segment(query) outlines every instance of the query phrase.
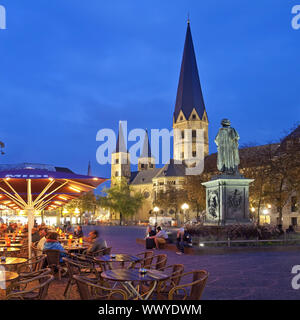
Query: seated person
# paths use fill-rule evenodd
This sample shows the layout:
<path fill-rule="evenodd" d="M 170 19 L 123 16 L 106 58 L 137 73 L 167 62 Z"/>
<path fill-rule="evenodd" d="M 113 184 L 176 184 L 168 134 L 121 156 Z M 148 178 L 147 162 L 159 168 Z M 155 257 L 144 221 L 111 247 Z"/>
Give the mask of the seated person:
<path fill-rule="evenodd" d="M 37 245 L 38 253 L 38 255 L 42 253 L 44 246 L 44 245 L 46 241 L 46 236 L 48 232 L 47 228 L 42 228 L 39 230 L 40 238 L 40 239 Z"/>
<path fill-rule="evenodd" d="M 40 237 L 39 232 L 37 228 L 33 228 L 32 231 L 32 242 L 34 243 L 40 240 Z"/>
<path fill-rule="evenodd" d="M 155 239 L 154 240 L 156 247 L 156 249 L 159 249 L 159 245 L 161 244 L 165 244 L 166 243 L 166 239 L 168 239 L 168 235 L 165 230 L 162 230 L 160 226 L 158 227 L 157 228 L 157 234 L 153 236 L 148 237 L 151 239 Z"/>
<path fill-rule="evenodd" d="M 83 233 L 82 228 L 81 226 L 77 226 L 77 229 L 76 227 L 73 234 L 75 238 L 81 238 L 83 237 Z"/>
<path fill-rule="evenodd" d="M 90 243 L 90 244 L 87 250 L 84 251 L 85 254 L 89 254 L 94 253 L 102 249 L 103 249 L 107 248 L 107 244 L 105 240 L 99 237 L 99 232 L 96 230 L 94 230 L 90 232 L 88 238 L 86 238 L 86 241 Z"/>
<path fill-rule="evenodd" d="M 46 237 L 46 242 L 45 242 L 43 250 L 49 250 L 49 249 L 53 250 L 57 250 L 61 251 L 60 258 L 60 263 L 64 262 L 63 261 L 62 258 L 67 255 L 63 247 L 59 241 L 57 240 L 58 238 L 58 233 L 54 232 L 49 232 Z"/>
<path fill-rule="evenodd" d="M 289 227 L 290 228 L 286 229 L 286 233 L 291 233 L 295 232 L 293 225 L 289 225 Z"/>
<path fill-rule="evenodd" d="M 156 231 L 154 226 L 153 228 L 151 225 L 148 225 L 146 231 L 146 237 L 156 236 L 154 235 L 156 235 Z"/>
<path fill-rule="evenodd" d="M 192 242 L 192 239 L 190 235 L 187 230 L 186 226 L 184 226 L 179 229 L 177 233 L 177 239 L 176 244 L 178 251 L 177 250 L 176 254 L 180 255 L 184 254 L 184 247 L 189 246 L 191 246 Z"/>

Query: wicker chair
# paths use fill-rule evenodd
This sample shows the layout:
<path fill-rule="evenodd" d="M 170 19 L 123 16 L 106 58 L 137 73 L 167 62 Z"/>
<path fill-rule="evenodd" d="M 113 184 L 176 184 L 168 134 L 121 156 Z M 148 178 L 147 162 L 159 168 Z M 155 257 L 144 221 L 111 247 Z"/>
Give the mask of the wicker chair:
<path fill-rule="evenodd" d="M 90 279 L 86 277 L 77 275 L 73 276 L 77 284 L 81 300 L 115 300 L 113 299 L 120 300 L 127 300 L 128 296 L 127 292 L 121 289 L 116 289 L 99 285 L 96 280 Z"/>
<path fill-rule="evenodd" d="M 48 273 L 52 271 L 49 269 L 47 274 L 41 274 L 35 277 L 23 280 L 16 282 L 9 287 L 9 293 L 6 297 L 7 300 L 45 300 L 48 293 L 49 284 L 54 280 L 54 276 Z M 39 283 L 32 286 L 30 284 L 37 282 Z"/>
<path fill-rule="evenodd" d="M 146 252 L 142 252 L 135 255 L 136 256 L 141 259 L 140 261 L 133 263 L 130 266 L 130 268 L 135 268 L 137 264 L 138 265 L 143 268 L 148 268 L 151 264 L 153 259 L 154 253 L 153 251 L 144 251 Z"/>
<path fill-rule="evenodd" d="M 109 255 L 111 253 L 111 249 L 113 248 L 110 247 L 106 247 L 108 248 L 104 248 L 91 253 L 86 253 L 87 256 L 95 257 L 105 255 Z"/>
<path fill-rule="evenodd" d="M 20 252 L 16 255 L 19 257 L 28 259 L 28 244 L 23 244 L 21 248 L 20 247 Z"/>
<path fill-rule="evenodd" d="M 67 258 L 64 257 L 63 259 L 67 267 L 68 271 L 69 278 L 64 292 L 64 296 L 69 299 L 71 287 L 76 283 L 75 279 L 72 277 L 75 275 L 81 275 L 88 276 L 90 280 L 91 279 L 99 280 L 100 278 L 100 274 L 97 269 L 95 264 L 94 261 L 89 260 L 81 261 L 83 260 L 78 260 Z"/>
<path fill-rule="evenodd" d="M 209 274 L 207 271 L 203 270 L 195 270 L 197 271 L 193 271 L 185 273 L 181 275 L 181 278 L 189 277 L 192 276 L 192 282 L 175 286 L 169 292 L 168 296 L 168 300 L 200 300 L 206 284 L 207 279 Z"/>
<path fill-rule="evenodd" d="M 167 280 L 160 282 L 156 290 L 157 298 L 159 300 L 163 300 L 168 298 L 168 294 L 171 289 L 179 285 L 182 275 L 184 271 L 184 265 L 182 264 L 175 264 L 159 269 L 164 273 L 169 274 L 170 276 Z"/>
<path fill-rule="evenodd" d="M 29 260 L 25 263 L 20 265 L 17 270 L 21 278 L 28 278 L 29 275 L 33 273 L 39 271 L 43 268 L 46 259 L 46 255 L 44 254 L 35 258 L 27 259 Z"/>
<path fill-rule="evenodd" d="M 46 254 L 47 258 L 48 267 L 51 268 L 52 272 L 52 273 L 54 276 L 57 272 L 59 280 L 61 280 L 62 271 L 64 270 L 61 264 L 60 263 L 60 259 L 61 251 L 59 250 L 49 249 L 42 251 Z M 67 255 L 66 252 L 65 254 Z"/>
<path fill-rule="evenodd" d="M 151 269 L 161 270 L 162 269 L 166 266 L 167 260 L 167 255 L 165 254 L 159 254 L 154 256 L 153 255 L 153 259 L 151 264 L 146 267 L 146 268 Z"/>

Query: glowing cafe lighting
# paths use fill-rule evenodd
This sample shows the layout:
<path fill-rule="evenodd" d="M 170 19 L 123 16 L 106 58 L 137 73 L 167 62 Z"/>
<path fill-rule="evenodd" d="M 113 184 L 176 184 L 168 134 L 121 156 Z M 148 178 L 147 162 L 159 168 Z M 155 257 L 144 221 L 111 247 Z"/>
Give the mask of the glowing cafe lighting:
<path fill-rule="evenodd" d="M 74 212 L 75 213 L 77 214 L 80 213 L 79 209 L 77 207 Z"/>
<path fill-rule="evenodd" d="M 98 181 L 98 178 L 96 177 L 93 178 L 94 181 Z"/>
<path fill-rule="evenodd" d="M 68 211 L 65 207 L 63 210 L 64 215 L 65 214 L 69 213 L 68 212 Z"/>
<path fill-rule="evenodd" d="M 48 179 L 51 181 L 55 180 L 54 179 L 50 177 Z"/>
<path fill-rule="evenodd" d="M 59 201 L 55 201 L 54 203 L 60 205 L 63 203 Z"/>
<path fill-rule="evenodd" d="M 78 193 L 82 192 L 81 191 L 81 190 L 71 186 L 68 188 Z"/>
<path fill-rule="evenodd" d="M 251 209 L 252 212 L 255 212 L 255 208 L 253 206 Z"/>
<path fill-rule="evenodd" d="M 267 206 L 268 209 L 271 209 L 271 205 L 269 203 Z"/>
<path fill-rule="evenodd" d="M 186 203 L 185 203 L 180 207 L 184 210 L 185 210 L 189 209 L 189 205 Z"/>
<path fill-rule="evenodd" d="M 65 201 L 69 200 L 68 199 L 62 196 L 59 196 L 58 198 L 63 200 Z"/>
<path fill-rule="evenodd" d="M 159 210 L 159 208 L 157 206 L 153 208 L 154 213 L 155 212 L 158 212 Z"/>
<path fill-rule="evenodd" d="M 266 214 L 264 215 L 268 214 L 268 210 L 266 209 L 264 209 L 263 212 L 263 214 Z"/>

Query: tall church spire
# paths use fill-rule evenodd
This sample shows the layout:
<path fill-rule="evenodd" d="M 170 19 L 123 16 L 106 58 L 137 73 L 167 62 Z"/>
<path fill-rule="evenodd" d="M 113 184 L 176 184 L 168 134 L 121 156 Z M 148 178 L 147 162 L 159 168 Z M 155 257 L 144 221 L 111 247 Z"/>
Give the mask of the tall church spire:
<path fill-rule="evenodd" d="M 141 157 L 151 157 L 151 149 L 149 139 L 147 128 L 146 130 L 144 140 L 143 148 L 141 153 Z"/>
<path fill-rule="evenodd" d="M 123 152 L 127 153 L 128 152 L 127 149 L 124 136 L 122 124 L 122 121 L 120 121 L 119 124 L 119 129 L 118 136 L 116 144 L 116 148 L 115 152 L 117 153 L 119 152 Z"/>
<path fill-rule="evenodd" d="M 87 175 L 90 176 L 92 176 L 91 166 L 91 162 L 89 160 L 88 167 L 88 171 Z"/>
<path fill-rule="evenodd" d="M 176 123 L 181 110 L 184 115 L 187 121 L 195 107 L 196 112 L 201 120 L 205 112 L 205 106 L 202 93 L 196 60 L 193 43 L 191 32 L 190 23 L 188 18 L 186 35 L 183 55 L 180 74 L 179 82 L 178 87 L 174 115 L 174 120 Z"/>

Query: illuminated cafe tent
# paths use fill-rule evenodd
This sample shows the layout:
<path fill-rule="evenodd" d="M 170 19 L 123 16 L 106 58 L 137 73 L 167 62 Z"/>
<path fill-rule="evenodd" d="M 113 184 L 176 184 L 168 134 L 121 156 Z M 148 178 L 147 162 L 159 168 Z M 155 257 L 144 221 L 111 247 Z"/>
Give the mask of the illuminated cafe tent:
<path fill-rule="evenodd" d="M 46 210 L 52 210 L 64 205 L 73 199 L 80 197 L 83 194 L 96 188 L 108 179 L 76 174 L 67 168 L 58 167 L 47 165 L 25 163 L 16 165 L 0 165 L 0 203 L 14 210 L 24 210 L 28 218 L 28 234 L 29 256 L 31 258 L 31 252 L 32 236 L 31 234 L 34 223 L 34 216 L 37 211 Z"/>

